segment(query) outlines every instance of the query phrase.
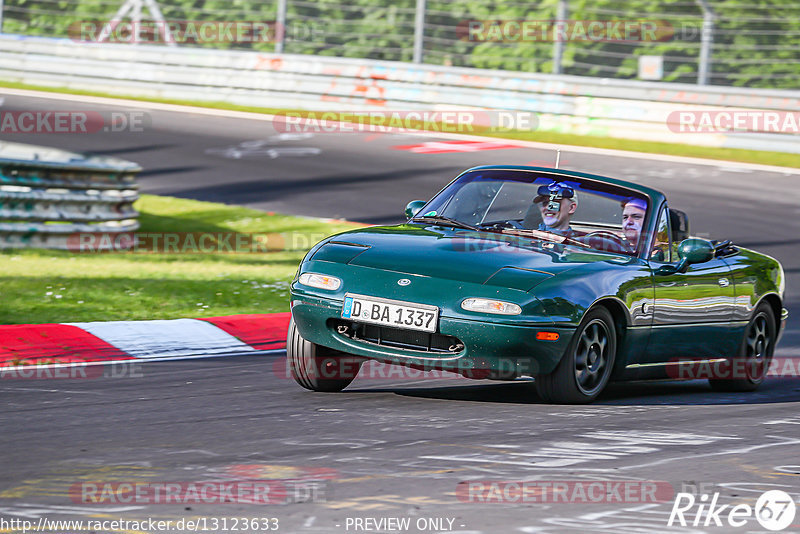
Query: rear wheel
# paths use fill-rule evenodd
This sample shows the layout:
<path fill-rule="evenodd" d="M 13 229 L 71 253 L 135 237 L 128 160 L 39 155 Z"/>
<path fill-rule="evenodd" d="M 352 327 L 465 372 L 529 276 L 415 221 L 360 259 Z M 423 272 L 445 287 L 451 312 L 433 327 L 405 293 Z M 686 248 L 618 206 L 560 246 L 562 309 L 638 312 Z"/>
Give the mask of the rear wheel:
<path fill-rule="evenodd" d="M 555 370 L 547 375 L 540 375 L 535 378 L 535 386 L 540 397 L 546 402 L 568 404 L 588 403 L 593 401 L 606 386 L 612 371 L 616 354 L 616 332 L 612 316 L 605 308 L 599 307 L 587 312 L 576 331 L 564 355 Z"/>
<path fill-rule="evenodd" d="M 288 330 L 286 347 L 287 357 L 287 364 L 295 381 L 303 387 L 312 391 L 325 392 L 335 392 L 340 391 L 349 385 L 358 373 L 363 360 L 348 355 L 319 345 L 308 341 L 301 336 L 292 318 Z"/>
<path fill-rule="evenodd" d="M 719 391 L 736 392 L 753 391 L 764 381 L 772 359 L 776 342 L 776 324 L 774 314 L 771 307 L 766 303 L 761 303 L 757 308 L 746 328 L 744 337 L 740 346 L 738 353 L 730 362 L 731 373 L 736 377 L 708 379 L 712 389 Z"/>

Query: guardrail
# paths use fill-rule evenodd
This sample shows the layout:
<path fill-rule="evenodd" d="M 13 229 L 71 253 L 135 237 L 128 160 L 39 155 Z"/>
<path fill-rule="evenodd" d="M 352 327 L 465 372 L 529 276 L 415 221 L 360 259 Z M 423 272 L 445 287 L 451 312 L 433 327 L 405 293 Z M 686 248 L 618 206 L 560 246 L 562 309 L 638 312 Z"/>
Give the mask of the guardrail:
<path fill-rule="evenodd" d="M 423 65 L 396 62 L 163 46 L 78 43 L 74 41 L 2 35 L 0 41 L 0 78 L 33 84 L 98 90 L 111 93 L 199 101 L 221 101 L 250 106 L 314 110 L 429 109 L 473 109 L 514 110 L 538 113 L 538 130 L 709 146 L 800 153 L 800 137 L 795 133 L 768 133 L 764 131 L 733 133 L 676 133 L 670 128 L 675 112 L 716 112 L 732 110 L 799 112 L 800 92 L 646 82 Z"/>
<path fill-rule="evenodd" d="M 132 205 L 138 198 L 135 176 L 142 169 L 136 164 L 119 159 L 84 155 L 39 146 L 0 142 L 0 248 L 17 248 L 26 247 L 68 249 L 78 233 L 99 232 L 111 234 L 134 231 L 139 227 L 138 216 Z"/>

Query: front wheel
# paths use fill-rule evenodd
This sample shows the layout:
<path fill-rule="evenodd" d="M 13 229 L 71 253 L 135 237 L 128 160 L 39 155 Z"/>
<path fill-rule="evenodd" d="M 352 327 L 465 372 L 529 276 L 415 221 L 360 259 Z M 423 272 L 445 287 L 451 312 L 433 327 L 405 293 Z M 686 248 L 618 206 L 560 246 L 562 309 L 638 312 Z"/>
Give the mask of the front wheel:
<path fill-rule="evenodd" d="M 337 392 L 342 390 L 350 384 L 358 373 L 363 360 L 348 355 L 319 345 L 308 341 L 301 336 L 292 317 L 289 324 L 286 347 L 287 363 L 293 377 L 298 384 L 307 389 L 319 392 Z"/>
<path fill-rule="evenodd" d="M 735 392 L 753 391 L 764 381 L 772 359 L 776 343 L 776 321 L 771 307 L 766 303 L 761 303 L 755 311 L 747 327 L 737 355 L 730 361 L 733 377 L 709 379 L 710 386 L 716 391 Z"/>
<path fill-rule="evenodd" d="M 535 386 L 540 397 L 546 402 L 564 404 L 578 404 L 592 402 L 606 386 L 612 371 L 616 354 L 616 332 L 611 314 L 604 308 L 596 308 L 587 312 L 577 329 L 564 355 L 556 368 L 551 374 L 535 376 Z"/>

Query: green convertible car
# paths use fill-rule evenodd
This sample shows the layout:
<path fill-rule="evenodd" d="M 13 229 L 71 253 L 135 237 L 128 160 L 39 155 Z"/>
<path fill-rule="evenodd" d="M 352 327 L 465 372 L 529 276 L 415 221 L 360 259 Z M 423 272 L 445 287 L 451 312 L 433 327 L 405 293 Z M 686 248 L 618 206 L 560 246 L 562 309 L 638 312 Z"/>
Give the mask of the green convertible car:
<path fill-rule="evenodd" d="M 707 378 L 714 390 L 750 391 L 763 382 L 789 313 L 783 308 L 784 272 L 777 260 L 733 244 L 690 237 L 687 214 L 669 207 L 665 196 L 656 190 L 610 178 L 557 169 L 514 166 L 484 166 L 466 170 L 429 201 L 412 201 L 406 208 L 406 224 L 371 227 L 341 233 L 316 244 L 304 258 L 291 285 L 291 319 L 287 342 L 288 366 L 299 385 L 314 391 L 340 391 L 353 381 L 363 361 L 372 360 L 427 370 L 447 370 L 472 378 L 509 380 L 531 376 L 540 397 L 547 402 L 570 403 L 592 402 L 610 380 Z"/>

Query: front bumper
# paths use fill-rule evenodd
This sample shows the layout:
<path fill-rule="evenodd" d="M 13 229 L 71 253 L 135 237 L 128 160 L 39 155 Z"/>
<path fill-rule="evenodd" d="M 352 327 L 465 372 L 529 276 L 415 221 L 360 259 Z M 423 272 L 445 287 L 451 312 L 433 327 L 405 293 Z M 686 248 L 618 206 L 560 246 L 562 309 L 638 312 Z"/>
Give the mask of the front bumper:
<path fill-rule="evenodd" d="M 404 349 L 379 345 L 345 336 L 336 331 L 336 325 L 340 320 L 342 303 L 338 300 L 292 295 L 292 314 L 299 333 L 308 341 L 346 353 L 387 363 L 409 366 L 427 370 L 437 369 L 451 371 L 476 378 L 488 376 L 515 376 L 545 374 L 552 372 L 559 362 L 575 331 L 574 327 L 554 327 L 551 323 L 538 325 L 519 325 L 512 322 L 502 323 L 440 316 L 438 333 L 458 338 L 464 345 L 464 349 L 454 353 L 438 353 Z M 535 340 L 537 331 L 557 332 L 560 338 L 555 341 L 545 341 Z"/>

